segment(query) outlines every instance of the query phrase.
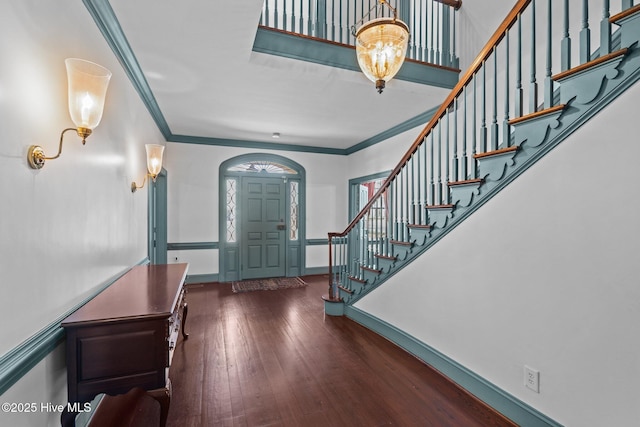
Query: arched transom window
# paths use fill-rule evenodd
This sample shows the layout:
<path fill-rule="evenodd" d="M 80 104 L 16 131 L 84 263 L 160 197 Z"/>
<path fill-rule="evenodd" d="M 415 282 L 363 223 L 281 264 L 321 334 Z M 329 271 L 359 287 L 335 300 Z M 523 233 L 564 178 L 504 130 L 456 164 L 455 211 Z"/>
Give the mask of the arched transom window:
<path fill-rule="evenodd" d="M 257 160 L 259 161 L 249 161 L 230 166 L 227 170 L 230 172 L 246 172 L 261 173 L 284 174 L 289 174 L 296 175 L 298 172 L 287 166 L 274 162 Z"/>

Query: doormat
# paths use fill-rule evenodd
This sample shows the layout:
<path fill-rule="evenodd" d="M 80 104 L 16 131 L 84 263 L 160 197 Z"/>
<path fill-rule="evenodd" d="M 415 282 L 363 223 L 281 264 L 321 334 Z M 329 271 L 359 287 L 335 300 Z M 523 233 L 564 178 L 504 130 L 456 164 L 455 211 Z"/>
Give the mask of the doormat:
<path fill-rule="evenodd" d="M 303 287 L 307 285 L 307 283 L 299 277 L 283 277 L 279 278 L 272 278 L 260 279 L 237 281 L 232 283 L 232 291 L 235 293 L 239 293 L 260 290 L 274 290 Z"/>

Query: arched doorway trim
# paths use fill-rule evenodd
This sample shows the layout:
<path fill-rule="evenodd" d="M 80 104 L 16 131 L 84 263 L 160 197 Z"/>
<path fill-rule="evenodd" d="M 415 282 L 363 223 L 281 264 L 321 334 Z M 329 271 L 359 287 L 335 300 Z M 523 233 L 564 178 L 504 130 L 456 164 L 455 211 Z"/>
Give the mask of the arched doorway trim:
<path fill-rule="evenodd" d="M 259 180 L 263 178 L 272 182 L 281 180 L 284 192 L 286 219 L 285 217 L 286 236 L 284 242 L 284 275 L 290 277 L 303 275 L 305 263 L 305 215 L 306 187 L 304 167 L 295 161 L 279 155 L 263 153 L 252 153 L 238 156 L 225 160 L 219 167 L 219 281 L 223 282 L 228 281 L 241 280 L 248 274 L 243 262 L 246 258 L 246 246 L 242 243 L 243 219 L 243 182 Z"/>

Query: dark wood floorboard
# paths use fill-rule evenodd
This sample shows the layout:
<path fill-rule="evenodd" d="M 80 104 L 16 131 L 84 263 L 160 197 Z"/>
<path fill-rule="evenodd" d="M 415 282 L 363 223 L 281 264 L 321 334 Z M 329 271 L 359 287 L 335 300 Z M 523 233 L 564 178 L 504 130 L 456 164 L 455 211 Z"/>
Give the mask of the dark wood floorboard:
<path fill-rule="evenodd" d="M 511 422 L 493 411 L 425 364 L 383 338 L 347 318 L 324 316 L 322 294 L 326 292 L 327 276 L 304 277 L 310 285 L 301 288 L 233 294 L 230 283 L 215 283 L 189 286 L 188 296 L 189 312 L 186 328 L 190 338 L 178 341 L 170 373 L 173 390 L 168 427 L 201 426 L 255 427 L 260 426 L 411 426 L 456 427 L 515 426 Z"/>

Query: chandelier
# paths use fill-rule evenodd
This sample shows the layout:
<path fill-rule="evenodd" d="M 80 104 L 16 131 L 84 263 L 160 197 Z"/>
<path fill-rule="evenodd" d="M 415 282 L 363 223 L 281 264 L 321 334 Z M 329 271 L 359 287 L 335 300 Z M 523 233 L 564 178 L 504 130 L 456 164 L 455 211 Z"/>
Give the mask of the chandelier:
<path fill-rule="evenodd" d="M 363 24 L 357 31 L 352 26 L 352 32 L 356 39 L 356 51 L 358 63 L 362 71 L 368 79 L 375 83 L 378 93 L 382 93 L 386 82 L 392 79 L 397 73 L 403 64 L 406 54 L 409 36 L 409 28 L 405 23 L 397 18 L 397 11 L 384 0 L 379 0 L 379 4 L 375 5 L 366 16 L 370 16 L 374 9 L 378 9 L 376 15 L 383 15 L 382 6 L 388 7 L 393 14 L 393 18 L 389 17 L 382 17 L 373 19 Z"/>

